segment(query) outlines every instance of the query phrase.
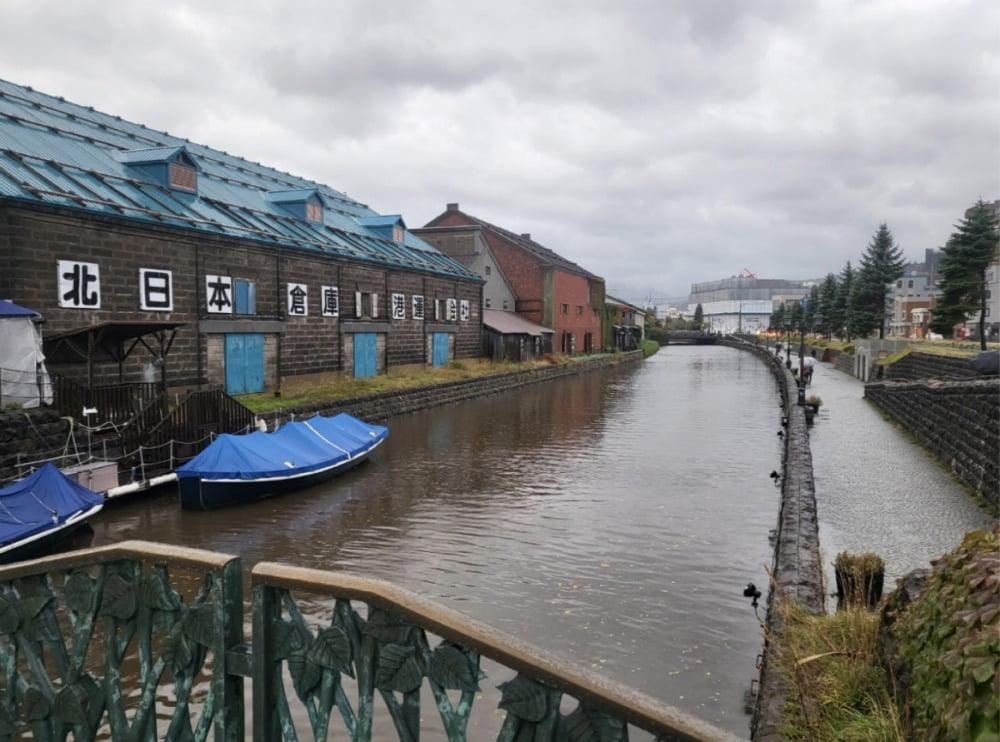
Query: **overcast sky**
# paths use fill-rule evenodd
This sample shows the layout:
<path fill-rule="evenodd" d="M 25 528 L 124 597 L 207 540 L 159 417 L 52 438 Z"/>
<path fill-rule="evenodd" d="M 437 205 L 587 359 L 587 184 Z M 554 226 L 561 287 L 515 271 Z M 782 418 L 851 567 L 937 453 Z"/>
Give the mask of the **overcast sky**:
<path fill-rule="evenodd" d="M 942 246 L 969 204 L 1000 199 L 1000 2 L 993 0 L 434 0 L 274 1 L 0 0 L 0 77 L 329 185 L 385 214 L 401 214 L 409 227 L 420 227 L 455 201 L 468 213 L 533 239 L 606 279 L 608 291 L 638 304 L 687 294 L 691 284 L 751 271 L 761 278 L 812 278 L 855 264 L 883 220 L 909 260 L 923 260 L 924 249 Z"/>

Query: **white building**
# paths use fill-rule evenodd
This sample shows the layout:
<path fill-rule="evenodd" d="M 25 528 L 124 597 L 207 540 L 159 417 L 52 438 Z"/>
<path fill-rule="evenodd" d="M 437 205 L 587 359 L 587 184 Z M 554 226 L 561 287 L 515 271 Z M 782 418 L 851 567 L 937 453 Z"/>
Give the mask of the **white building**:
<path fill-rule="evenodd" d="M 817 281 L 800 281 L 777 279 L 759 279 L 753 276 L 740 275 L 715 281 L 692 284 L 689 300 L 689 313 L 693 314 L 697 306 L 702 305 L 703 328 L 711 332 L 732 333 L 755 333 L 768 329 L 771 316 L 777 306 L 783 303 L 798 302 L 808 297 L 811 288 Z"/>

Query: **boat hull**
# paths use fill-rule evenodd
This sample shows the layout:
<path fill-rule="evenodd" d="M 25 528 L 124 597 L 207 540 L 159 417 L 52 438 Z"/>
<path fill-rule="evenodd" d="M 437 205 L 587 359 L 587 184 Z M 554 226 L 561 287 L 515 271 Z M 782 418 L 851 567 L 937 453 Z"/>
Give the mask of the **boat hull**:
<path fill-rule="evenodd" d="M 300 490 L 329 480 L 365 462 L 382 441 L 378 441 L 372 448 L 348 460 L 313 471 L 286 477 L 272 477 L 256 479 L 210 479 L 199 477 L 186 477 L 178 480 L 181 508 L 187 510 L 209 510 L 239 505 Z"/>
<path fill-rule="evenodd" d="M 87 524 L 87 520 L 103 508 L 103 504 L 93 507 L 48 530 L 35 534 L 28 538 L 3 545 L 0 549 L 0 564 L 8 564 L 46 556 L 53 552 L 55 546 L 74 535 L 77 531 Z"/>

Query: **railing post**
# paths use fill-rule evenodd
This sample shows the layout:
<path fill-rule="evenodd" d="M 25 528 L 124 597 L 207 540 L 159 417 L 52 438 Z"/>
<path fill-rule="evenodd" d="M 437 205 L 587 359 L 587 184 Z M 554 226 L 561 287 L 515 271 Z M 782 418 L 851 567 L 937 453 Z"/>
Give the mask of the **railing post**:
<path fill-rule="evenodd" d="M 253 587 L 252 644 L 254 648 L 252 693 L 253 713 L 253 740 L 282 740 L 278 707 L 281 694 L 281 661 L 274 656 L 274 640 L 271 628 L 280 615 L 280 606 L 274 589 L 263 584 Z"/>
<path fill-rule="evenodd" d="M 243 625 L 243 596 L 241 559 L 230 560 L 223 568 L 221 590 L 216 606 L 218 624 L 221 628 L 215 653 L 216 670 L 212 679 L 216 696 L 220 701 L 222 712 L 215 717 L 216 742 L 242 742 L 245 738 L 244 679 L 229 667 L 228 650 L 241 646 L 244 642 Z"/>

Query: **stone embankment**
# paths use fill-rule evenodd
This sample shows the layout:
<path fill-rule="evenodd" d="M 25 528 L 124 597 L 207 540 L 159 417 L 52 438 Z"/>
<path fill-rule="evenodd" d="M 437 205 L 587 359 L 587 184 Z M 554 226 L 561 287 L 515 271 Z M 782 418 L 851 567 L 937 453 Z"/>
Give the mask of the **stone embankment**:
<path fill-rule="evenodd" d="M 383 423 L 395 416 L 478 397 L 519 388 L 526 385 L 578 374 L 622 363 L 642 360 L 643 355 L 640 350 L 578 359 L 568 362 L 507 373 L 476 377 L 426 386 L 302 406 L 263 415 L 270 428 L 287 420 L 319 414 L 329 415 L 345 412 L 372 422 Z"/>
<path fill-rule="evenodd" d="M 288 409 L 262 415 L 271 429 L 290 419 L 314 415 L 346 412 L 373 422 L 384 422 L 394 416 L 521 387 L 525 385 L 577 374 L 621 363 L 642 360 L 641 350 L 590 357 L 581 357 L 568 362 L 524 370 L 369 395 Z M 6 482 L 23 474 L 16 465 L 22 460 L 29 461 L 41 456 L 55 456 L 69 446 L 67 453 L 74 453 L 73 447 L 72 421 L 50 408 L 43 407 L 30 409 L 0 409 L 0 482 Z"/>
<path fill-rule="evenodd" d="M 56 410 L 45 407 L 22 409 L 0 409 L 0 483 L 16 478 L 21 474 L 17 462 L 30 460 L 41 452 L 49 452 L 71 446 L 75 443 L 70 435 L 72 422 L 67 418 L 62 418 Z"/>
<path fill-rule="evenodd" d="M 971 379 L 963 381 L 949 381 L 938 379 L 927 379 L 912 381 L 886 381 L 866 384 L 864 396 L 915 438 L 957 477 L 991 505 L 995 513 L 1000 510 L 1000 381 L 993 377 L 988 379 Z"/>
<path fill-rule="evenodd" d="M 982 377 L 972 366 L 969 358 L 945 356 L 931 353 L 910 352 L 891 364 L 867 369 L 860 373 L 853 356 L 828 350 L 816 349 L 839 369 L 863 379 L 874 379 L 865 385 L 865 397 L 911 436 L 955 476 L 989 504 L 996 513 L 1000 511 L 1000 381 L 995 377 Z"/>
<path fill-rule="evenodd" d="M 786 368 L 784 362 L 764 346 L 751 341 L 723 338 L 720 343 L 753 353 L 766 362 L 774 374 L 779 386 L 783 408 L 781 421 L 784 445 L 781 479 L 782 496 L 775 538 L 774 560 L 771 572 L 773 583 L 769 596 L 765 624 L 765 639 L 760 670 L 759 686 L 751 726 L 753 740 L 781 741 L 779 730 L 784 717 L 782 709 L 788 696 L 788 685 L 782 673 L 770 670 L 775 643 L 783 636 L 784 627 L 775 603 L 779 594 L 787 596 L 813 614 L 825 613 L 822 567 L 819 545 L 818 519 L 813 468 L 804 408 L 797 405 L 798 392 L 794 376 Z"/>

